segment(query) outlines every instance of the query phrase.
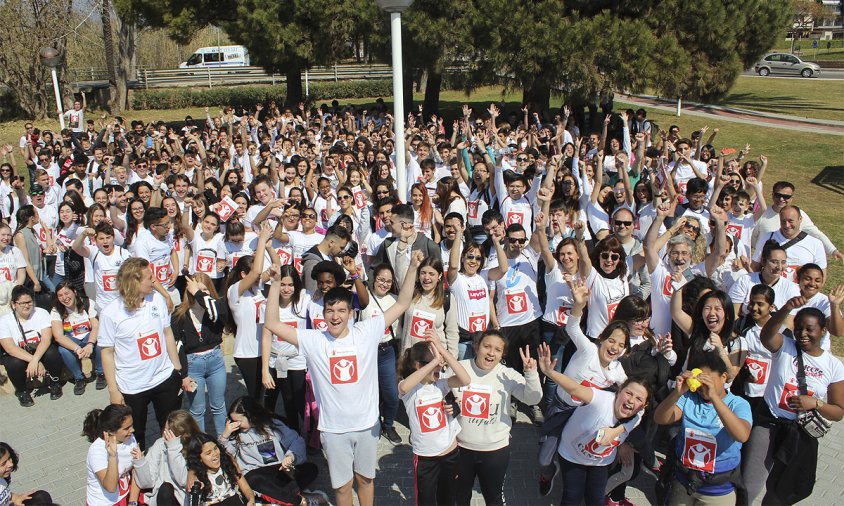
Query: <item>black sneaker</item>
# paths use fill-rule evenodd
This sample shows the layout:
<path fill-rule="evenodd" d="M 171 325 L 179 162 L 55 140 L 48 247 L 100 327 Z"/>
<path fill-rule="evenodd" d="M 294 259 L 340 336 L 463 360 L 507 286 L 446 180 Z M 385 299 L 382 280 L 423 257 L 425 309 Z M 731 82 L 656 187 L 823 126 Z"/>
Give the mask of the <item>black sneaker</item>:
<path fill-rule="evenodd" d="M 104 374 L 97 374 L 96 377 L 96 384 L 95 386 L 96 390 L 102 390 L 106 388 L 107 386 L 107 382 L 105 377 Z"/>
<path fill-rule="evenodd" d="M 386 439 L 393 445 L 397 445 L 402 443 L 402 439 L 395 429 L 394 427 L 386 427 L 382 428 L 381 435 Z"/>
<path fill-rule="evenodd" d="M 74 395 L 83 395 L 86 389 L 86 380 L 84 379 L 78 379 L 74 381 L 74 389 L 73 391 Z"/>
<path fill-rule="evenodd" d="M 554 469 L 553 473 L 550 477 L 546 477 L 540 474 L 539 483 L 539 491 L 541 496 L 547 496 L 550 492 L 553 487 L 554 481 L 558 474 L 560 470 L 558 462 L 555 459 L 554 464 Z"/>
<path fill-rule="evenodd" d="M 30 407 L 34 405 L 34 401 L 31 395 L 28 391 L 21 391 L 16 394 L 20 404 L 23 407 Z"/>
<path fill-rule="evenodd" d="M 63 394 L 62 389 L 62 384 L 58 381 L 52 381 L 49 388 L 50 390 L 50 400 L 56 400 L 62 397 Z"/>

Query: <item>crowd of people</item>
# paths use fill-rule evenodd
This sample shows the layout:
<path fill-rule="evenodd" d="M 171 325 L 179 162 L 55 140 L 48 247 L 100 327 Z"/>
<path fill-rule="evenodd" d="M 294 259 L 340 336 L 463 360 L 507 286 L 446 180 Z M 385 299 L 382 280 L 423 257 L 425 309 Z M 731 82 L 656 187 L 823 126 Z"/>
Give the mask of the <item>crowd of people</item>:
<path fill-rule="evenodd" d="M 404 445 L 396 420 L 409 428 L 416 505 L 469 504 L 476 481 L 487 505 L 504 504 L 513 424 L 520 411 L 538 427 L 537 470 L 539 494 L 548 496 L 557 477 L 563 481 L 562 504 L 630 505 L 625 485 L 642 471 L 653 475 L 661 504 L 792 504 L 813 493 L 819 437 L 844 416 L 844 365 L 830 353 L 831 339 L 844 334 L 844 286 L 825 288 L 828 264 L 844 256 L 797 205 L 795 184 L 767 181 L 768 158 L 716 144 L 717 129 L 683 132 L 674 124 L 662 129 L 640 111 L 604 112 L 593 132 L 565 106 L 548 117 L 525 107 L 505 115 L 496 104 L 477 112 L 466 106 L 450 126 L 442 117 L 407 116 L 406 152 L 396 153 L 392 119 L 381 99 L 369 110 L 334 103 L 316 108 L 268 103 L 176 123 L 86 119 L 84 98 L 68 112 L 69 128 L 55 133 L 26 125 L 18 146 L 0 147 L 0 283 L 2 363 L 22 408 L 34 406 L 33 391 L 60 398 L 66 381 L 82 396 L 90 383 L 109 394 L 110 404 L 87 414 L 82 431 L 91 443 L 87 458 L 87 505 L 326 504 L 330 497 L 312 488 L 320 469 L 308 459 L 320 448 L 325 456 L 335 504 L 374 503 L 378 441 Z M 19 458 L 10 445 L 0 442 L 0 504 L 44 504 L 48 493 L 13 494 L 8 485 Z M 231 381 L 223 354 L 229 347 L 247 395 L 227 402 Z M 146 425 L 151 404 L 161 437 L 152 441 Z M 396 158 L 407 164 L 407 188 L 397 182 Z"/>

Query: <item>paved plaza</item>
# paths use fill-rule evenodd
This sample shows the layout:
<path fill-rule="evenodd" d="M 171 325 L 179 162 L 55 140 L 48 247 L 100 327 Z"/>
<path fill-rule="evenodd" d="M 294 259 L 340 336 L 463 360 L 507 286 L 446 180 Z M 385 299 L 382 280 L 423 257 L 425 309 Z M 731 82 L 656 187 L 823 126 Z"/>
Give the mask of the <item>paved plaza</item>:
<path fill-rule="evenodd" d="M 89 443 L 81 434 L 83 418 L 90 409 L 105 407 L 109 400 L 106 391 L 95 391 L 92 383 L 83 396 L 73 396 L 72 385 L 66 385 L 62 399 L 50 401 L 48 396 L 37 397 L 35 407 L 22 409 L 13 395 L 0 392 L 0 441 L 7 441 L 21 454 L 20 468 L 13 476 L 13 490 L 20 492 L 40 488 L 50 492 L 57 504 L 65 506 L 80 506 L 85 504 L 85 489 L 86 477 L 85 460 Z M 537 492 L 535 465 L 537 430 L 521 412 L 512 432 L 512 453 L 505 490 L 508 505 L 558 505 L 561 495 L 559 479 L 549 497 L 540 497 Z M 379 470 L 376 480 L 376 503 L 384 505 L 413 504 L 412 456 L 409 445 L 393 446 L 383 439 L 379 445 Z M 844 422 L 834 424 L 833 430 L 821 440 L 818 468 L 818 479 L 813 496 L 800 504 L 821 505 L 844 504 Z M 628 498 L 638 505 L 654 504 L 653 478 L 642 472 L 628 489 Z M 229 355 L 226 359 L 230 372 L 227 397 L 230 401 L 245 392 L 232 360 Z M 320 454 L 312 457 L 320 467 L 321 475 L 315 487 L 331 493 L 325 461 Z M 156 424 L 150 416 L 147 439 L 150 443 L 158 437 Z M 406 443 L 408 432 L 401 421 L 396 427 Z M 483 499 L 476 488 L 472 505 L 483 505 Z M 212 427 L 209 419 L 207 427 Z"/>

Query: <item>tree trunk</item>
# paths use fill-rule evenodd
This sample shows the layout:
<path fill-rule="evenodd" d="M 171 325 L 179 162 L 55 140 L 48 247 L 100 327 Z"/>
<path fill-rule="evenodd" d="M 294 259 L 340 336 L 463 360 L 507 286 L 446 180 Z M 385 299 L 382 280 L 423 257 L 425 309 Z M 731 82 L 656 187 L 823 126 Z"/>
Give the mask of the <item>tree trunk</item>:
<path fill-rule="evenodd" d="M 303 95 L 302 70 L 297 66 L 288 67 L 286 74 L 286 80 L 287 94 L 285 100 L 285 105 L 294 106 L 303 101 L 304 93 Z"/>
<path fill-rule="evenodd" d="M 137 26 L 134 21 L 125 20 L 118 17 L 118 59 L 116 71 L 116 82 L 115 84 L 116 94 L 114 102 L 121 110 L 129 108 L 128 97 L 128 81 L 137 77 L 135 75 L 136 71 L 135 65 L 136 61 Z"/>
<path fill-rule="evenodd" d="M 523 93 L 523 103 L 525 104 L 532 103 L 534 111 L 540 113 L 541 116 L 548 111 L 550 106 L 550 86 L 546 84 L 544 80 L 536 79 L 526 84 Z"/>
<path fill-rule="evenodd" d="M 415 70 L 404 66 L 403 71 L 403 95 L 405 119 L 406 119 L 408 113 L 413 111 L 413 94 L 414 74 Z"/>
<path fill-rule="evenodd" d="M 439 99 L 443 78 L 442 74 L 429 69 L 427 76 L 427 82 L 425 88 L 425 96 L 423 106 L 423 117 L 427 119 L 433 114 L 439 114 Z"/>
<path fill-rule="evenodd" d="M 110 0 L 102 0 L 101 18 L 103 31 L 104 49 L 109 85 L 109 107 L 111 114 L 115 115 L 120 113 L 122 109 L 119 101 L 118 103 L 117 77 L 115 65 L 113 37 L 112 35 L 111 14 Z"/>

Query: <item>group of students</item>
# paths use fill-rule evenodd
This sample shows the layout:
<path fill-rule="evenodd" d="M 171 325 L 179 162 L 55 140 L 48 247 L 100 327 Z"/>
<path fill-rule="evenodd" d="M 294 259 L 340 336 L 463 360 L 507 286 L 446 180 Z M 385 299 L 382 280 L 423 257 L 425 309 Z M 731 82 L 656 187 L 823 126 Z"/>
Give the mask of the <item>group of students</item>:
<path fill-rule="evenodd" d="M 447 135 L 444 118 L 408 116 L 405 153 L 394 153 L 393 120 L 380 101 L 372 111 L 334 105 L 316 109 L 260 104 L 238 117 L 230 106 L 201 124 L 188 116 L 183 125 L 122 120 L 77 125 L 55 137 L 28 125 L 18 147 L 32 178 L 27 192 L 11 145 L 1 149 L 0 297 L 7 292 L 9 312 L 0 318 L 2 361 L 22 406 L 33 406 L 32 389 L 43 388 L 59 399 L 64 378 L 73 377 L 74 394 L 82 396 L 89 381 L 108 391 L 111 405 L 88 414 L 88 504 L 179 503 L 196 493 L 208 504 L 251 504 L 257 500 L 318 504 L 328 498 L 309 488 L 318 474 L 305 448 L 323 449 L 337 505 L 374 502 L 378 439 L 401 445 L 395 420 L 408 418 L 417 504 L 469 504 L 477 480 L 486 504 L 503 504 L 513 423 L 521 410 L 539 427 L 539 492 L 548 495 L 557 476 L 563 477 L 563 504 L 628 504 L 624 486 L 642 470 L 656 475 L 660 499 L 672 504 L 751 503 L 791 504 L 811 494 L 817 465 L 817 430 L 844 417 L 844 366 L 829 352 L 831 337 L 844 334 L 844 286 L 823 294 L 828 260 L 844 257 L 793 201 L 796 187 L 785 180 L 773 184 L 770 204 L 762 185 L 768 159 L 748 160 L 749 149 L 716 151 L 704 128 L 684 138 L 675 124 L 663 131 L 641 111 L 606 112 L 594 133 L 583 136 L 569 107 L 546 119 L 526 107 L 505 117 L 496 105 L 477 115 L 467 105 Z M 227 405 L 224 335 L 229 334 L 246 395 Z M 409 182 L 406 195 L 397 194 L 395 157 L 405 157 Z M 148 446 L 146 421 L 150 402 L 163 437 Z"/>

